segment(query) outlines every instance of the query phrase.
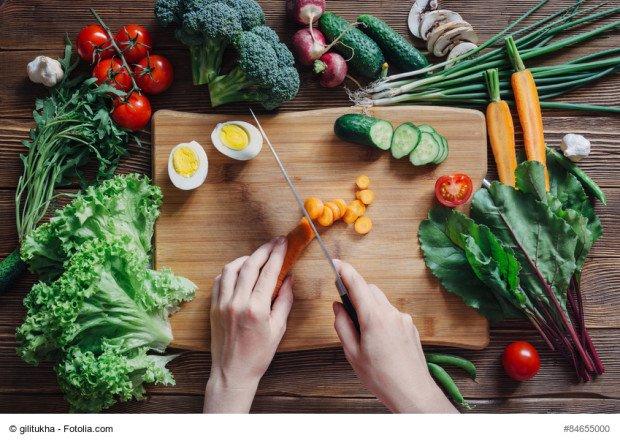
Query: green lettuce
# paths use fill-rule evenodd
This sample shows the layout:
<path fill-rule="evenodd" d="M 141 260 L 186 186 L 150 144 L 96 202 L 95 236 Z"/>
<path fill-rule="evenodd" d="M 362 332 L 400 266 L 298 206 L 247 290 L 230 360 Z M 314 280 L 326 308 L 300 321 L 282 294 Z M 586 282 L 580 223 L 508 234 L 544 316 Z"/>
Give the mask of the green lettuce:
<path fill-rule="evenodd" d="M 104 239 L 125 238 L 126 246 L 138 254 L 145 256 L 150 252 L 155 220 L 159 215 L 159 209 L 162 199 L 162 194 L 160 188 L 152 185 L 147 177 L 137 174 L 126 174 L 104 181 L 101 185 L 89 187 L 69 204 L 56 212 L 49 222 L 40 226 L 24 238 L 21 249 L 22 260 L 27 263 L 31 271 L 44 280 L 52 280 L 62 273 L 64 262 L 86 242 L 93 239 Z"/>

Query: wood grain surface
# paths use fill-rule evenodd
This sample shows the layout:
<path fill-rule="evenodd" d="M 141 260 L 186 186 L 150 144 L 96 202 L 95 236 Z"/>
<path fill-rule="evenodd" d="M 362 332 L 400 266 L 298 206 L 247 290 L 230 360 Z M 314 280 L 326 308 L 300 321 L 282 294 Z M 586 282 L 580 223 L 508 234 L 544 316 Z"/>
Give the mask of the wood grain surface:
<path fill-rule="evenodd" d="M 560 358 L 546 350 L 543 343 L 527 324 L 512 321 L 490 326 L 490 346 L 481 351 L 449 351 L 472 359 L 478 367 L 480 385 L 473 383 L 457 371 L 452 374 L 465 395 L 477 407 L 471 412 L 620 412 L 620 208 L 620 122 L 615 115 L 548 110 L 543 114 L 546 141 L 554 147 L 567 131 L 583 134 L 592 141 L 592 155 L 580 163 L 581 167 L 599 183 L 609 197 L 608 206 L 596 205 L 597 213 L 602 217 L 605 234 L 592 250 L 583 274 L 586 320 L 608 371 L 591 384 L 575 383 L 571 371 Z M 191 86 L 187 50 L 173 38 L 172 30 L 156 26 L 152 12 L 153 0 L 5 0 L 0 2 L 0 182 L 0 257 L 7 256 L 17 245 L 14 227 L 14 189 L 21 170 L 18 154 L 25 152 L 21 144 L 32 124 L 31 114 L 35 97 L 45 96 L 45 88 L 28 82 L 25 75 L 25 64 L 39 54 L 58 56 L 62 53 L 64 34 L 74 37 L 82 26 L 92 21 L 87 7 L 95 7 L 113 29 L 130 22 L 141 22 L 154 32 L 158 52 L 170 58 L 175 68 L 175 82 L 169 91 L 153 99 L 153 108 L 205 113 L 211 113 L 206 88 Z M 386 412 L 382 405 L 362 387 L 339 349 L 284 352 L 277 356 L 261 383 L 253 408 L 256 412 Z M 25 275 L 0 301 L 0 412 L 67 412 L 67 406 L 61 395 L 50 366 L 30 367 L 16 357 L 14 331 L 24 316 L 22 299 L 34 281 L 33 276 Z M 186 352 L 171 364 L 177 387 L 149 388 L 150 398 L 145 402 L 133 402 L 115 407 L 114 412 L 200 412 L 210 364 L 209 353 Z M 482 40 L 488 38 L 535 4 L 538 0 L 511 2 L 496 0 L 440 0 L 442 7 L 460 12 L 474 27 Z M 520 384 L 508 380 L 499 366 L 500 353 L 507 344 L 516 339 L 529 340 L 542 352 L 543 368 L 531 382 Z M 359 13 L 374 13 L 403 34 L 407 36 L 406 17 L 412 1 L 380 0 L 328 0 L 328 8 L 352 20 Z M 306 70 L 301 69 L 303 87 L 297 98 L 283 106 L 282 112 L 350 105 L 343 89 L 324 90 Z M 620 90 L 617 74 L 562 96 L 560 100 L 620 106 Z M 568 49 L 554 56 L 535 60 L 535 64 L 552 64 L 596 51 L 620 46 L 620 35 L 616 32 Z M 259 0 L 267 15 L 267 22 L 288 42 L 297 27 L 285 21 L 283 0 Z M 143 148 L 132 148 L 132 155 L 122 163 L 120 171 L 151 172 L 150 131 L 148 127 L 141 135 Z M 572 4 L 574 0 L 550 0 L 548 4 L 524 24 L 531 23 L 553 10 Z M 218 108 L 217 113 L 237 113 L 246 111 L 242 104 Z M 606 0 L 606 7 L 619 7 L 620 0 Z M 495 176 L 494 166 L 489 162 L 489 177 Z M 517 143 L 521 143 L 520 129 L 517 124 Z"/>
<path fill-rule="evenodd" d="M 394 127 L 406 121 L 431 125 L 448 140 L 450 152 L 447 160 L 437 167 L 413 167 L 407 159 L 395 160 L 388 152 L 354 145 L 338 139 L 333 132 L 334 121 L 344 113 L 362 111 L 354 108 L 332 108 L 299 112 L 285 112 L 262 117 L 260 121 L 302 197 L 317 196 L 325 201 L 342 198 L 349 202 L 355 199 L 355 178 L 361 174 L 369 175 L 376 198 L 365 213 L 373 220 L 373 230 L 363 237 L 341 221 L 320 231 L 333 256 L 352 263 L 365 278 L 383 289 L 397 309 L 412 314 L 424 344 L 449 345 L 480 349 L 488 344 L 488 325 L 485 319 L 454 296 L 445 292 L 426 268 L 417 240 L 417 228 L 433 205 L 435 180 L 452 171 L 465 171 L 478 186 L 487 173 L 486 133 L 484 116 L 478 111 L 441 107 L 403 106 L 372 109 L 372 115 L 392 122 Z M 173 345 L 184 349 L 209 350 L 209 313 L 212 282 L 225 264 L 239 256 L 249 254 L 263 243 L 294 228 L 301 215 L 293 196 L 266 144 L 256 158 L 243 163 L 220 154 L 211 141 L 211 133 L 218 123 L 234 120 L 253 121 L 248 115 L 192 114 L 161 110 L 153 117 L 153 180 L 163 190 L 164 200 L 155 231 L 155 267 L 168 267 L 198 284 L 197 297 L 172 317 Z M 317 242 L 312 242 L 293 270 L 295 300 L 280 350 L 294 350 L 333 347 L 340 343 L 334 329 L 332 304 L 338 297 L 331 270 Z M 205 183 L 193 192 L 177 190 L 168 177 L 169 152 L 180 142 L 196 140 L 204 147 L 209 159 L 209 174 Z"/>

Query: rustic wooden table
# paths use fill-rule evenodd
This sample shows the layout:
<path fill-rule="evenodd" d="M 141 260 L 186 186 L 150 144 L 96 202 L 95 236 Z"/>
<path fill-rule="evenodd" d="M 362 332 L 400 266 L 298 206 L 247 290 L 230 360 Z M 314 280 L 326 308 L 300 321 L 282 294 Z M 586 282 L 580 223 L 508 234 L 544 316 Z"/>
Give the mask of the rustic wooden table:
<path fill-rule="evenodd" d="M 585 267 L 583 288 L 586 299 L 587 324 L 608 371 L 592 383 L 578 384 L 564 361 L 547 351 L 538 336 L 524 323 L 505 323 L 491 327 L 491 344 L 483 351 L 453 351 L 473 360 L 479 369 L 479 384 L 457 375 L 457 382 L 465 396 L 476 406 L 473 412 L 620 412 L 620 164 L 619 119 L 610 115 L 545 111 L 544 119 L 547 141 L 554 146 L 566 132 L 582 133 L 593 142 L 593 154 L 582 163 L 584 168 L 604 189 L 609 199 L 608 206 L 596 205 L 606 234 L 595 246 Z M 21 170 L 19 155 L 25 151 L 20 142 L 27 136 L 35 97 L 44 95 L 46 90 L 29 82 L 25 74 L 26 63 L 39 54 L 61 55 L 65 33 L 73 38 L 82 26 L 93 21 L 87 7 L 95 7 L 113 29 L 131 22 L 146 24 L 155 34 L 156 51 L 170 58 L 175 67 L 175 82 L 169 91 L 153 99 L 153 108 L 212 113 L 206 88 L 191 85 L 187 52 L 168 31 L 155 25 L 151 0 L 0 0 L 0 259 L 17 247 L 14 220 L 14 190 Z M 359 382 L 339 349 L 278 354 L 260 385 L 253 409 L 257 412 L 382 412 L 387 411 Z M 11 291 L 0 299 L 0 412 L 65 412 L 67 408 L 57 385 L 51 366 L 29 367 L 16 356 L 14 331 L 24 315 L 22 299 L 34 281 L 33 276 L 24 276 Z M 168 388 L 150 388 L 148 400 L 114 407 L 115 412 L 197 412 L 201 410 L 205 384 L 209 373 L 210 359 L 207 353 L 185 352 L 171 364 L 178 385 Z M 498 31 L 537 1 L 441 0 L 442 7 L 458 11 L 473 25 L 483 39 Z M 541 352 L 543 366 L 537 377 L 530 382 L 519 384 L 508 379 L 498 362 L 503 348 L 516 338 L 531 341 Z M 328 0 L 328 8 L 350 19 L 363 12 L 378 14 L 402 33 L 406 33 L 406 16 L 412 1 Z M 302 74 L 302 90 L 296 99 L 282 107 L 282 111 L 347 105 L 345 91 L 321 89 L 308 73 Z M 565 96 L 565 101 L 620 105 L 620 89 L 615 76 Z M 289 38 L 295 28 L 285 21 L 283 0 L 260 0 L 270 25 L 284 38 Z M 142 133 L 145 146 L 123 162 L 120 172 L 135 171 L 150 174 L 149 131 Z M 554 60 L 573 57 L 596 50 L 618 47 L 620 40 L 616 32 L 570 50 Z M 572 3 L 568 0 L 552 0 L 545 10 Z M 232 112 L 243 108 L 228 107 L 219 111 Z M 620 6 L 619 0 L 610 0 L 607 5 Z"/>

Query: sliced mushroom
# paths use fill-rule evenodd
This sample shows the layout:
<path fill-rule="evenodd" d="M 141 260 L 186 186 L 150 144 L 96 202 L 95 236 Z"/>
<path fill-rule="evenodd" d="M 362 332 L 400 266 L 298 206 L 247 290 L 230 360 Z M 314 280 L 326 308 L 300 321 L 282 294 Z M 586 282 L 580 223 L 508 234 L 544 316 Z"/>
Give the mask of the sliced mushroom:
<path fill-rule="evenodd" d="M 444 69 L 448 69 L 453 66 L 455 62 L 451 61 L 457 58 L 476 48 L 478 46 L 471 42 L 467 42 L 463 41 L 454 46 L 451 50 L 447 58 L 447 63 Z"/>
<path fill-rule="evenodd" d="M 463 41 L 468 41 L 473 43 L 477 42 L 477 37 L 470 24 L 466 26 L 459 27 L 448 31 L 444 33 L 435 41 L 433 49 L 433 54 L 439 57 L 445 56 L 454 46 Z"/>
<path fill-rule="evenodd" d="M 437 0 L 416 0 L 411 9 L 409 13 L 408 20 L 408 26 L 411 33 L 416 37 L 421 38 L 420 31 L 420 25 L 423 13 L 434 10 L 438 8 Z"/>
<path fill-rule="evenodd" d="M 428 40 L 431 33 L 438 27 L 446 23 L 463 21 L 462 17 L 459 14 L 449 10 L 434 10 L 424 14 L 420 23 L 420 29 L 419 33 L 422 39 Z"/>
<path fill-rule="evenodd" d="M 466 22 L 462 20 L 460 21 L 452 21 L 445 23 L 441 24 L 433 29 L 428 36 L 427 42 L 427 46 L 428 50 L 432 53 L 434 49 L 435 44 L 439 37 L 445 33 L 454 29 L 464 27 L 472 27 Z"/>

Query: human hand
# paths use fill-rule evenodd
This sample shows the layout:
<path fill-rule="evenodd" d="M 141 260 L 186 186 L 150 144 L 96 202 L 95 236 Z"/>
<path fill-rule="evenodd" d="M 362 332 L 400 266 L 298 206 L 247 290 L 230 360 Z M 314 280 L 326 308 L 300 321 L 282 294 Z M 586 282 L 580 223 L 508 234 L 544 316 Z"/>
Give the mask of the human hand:
<path fill-rule="evenodd" d="M 341 303 L 334 302 L 333 307 L 335 315 L 335 329 L 342 343 L 346 357 L 365 386 L 384 404 L 393 412 L 424 412 L 445 413 L 457 411 L 434 381 L 428 371 L 418 332 L 413 323 L 411 316 L 400 312 L 390 303 L 384 293 L 376 285 L 367 284 L 363 277 L 349 264 L 338 260 L 333 260 L 348 291 L 352 303 L 356 310 L 360 326 L 359 334 Z"/>
<path fill-rule="evenodd" d="M 212 361 L 210 377 L 206 389 L 204 412 L 214 413 L 249 412 L 259 381 L 267 369 L 285 332 L 287 319 L 293 302 L 292 283 L 289 277 L 285 280 L 272 306 L 271 302 L 277 279 L 283 263 L 287 246 L 285 237 L 279 237 L 259 247 L 251 256 L 240 257 L 225 266 L 221 275 L 216 278 L 213 286 L 211 302 L 211 343 Z"/>

